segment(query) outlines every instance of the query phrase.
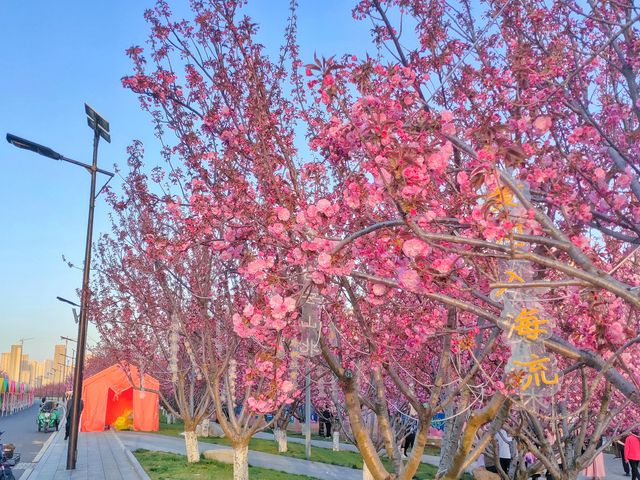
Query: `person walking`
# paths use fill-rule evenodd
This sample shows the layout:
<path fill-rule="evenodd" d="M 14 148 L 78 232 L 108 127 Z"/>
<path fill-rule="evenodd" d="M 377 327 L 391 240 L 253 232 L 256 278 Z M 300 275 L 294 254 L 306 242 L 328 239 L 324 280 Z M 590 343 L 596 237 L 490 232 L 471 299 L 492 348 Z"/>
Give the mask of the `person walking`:
<path fill-rule="evenodd" d="M 621 437 L 621 438 L 615 441 L 616 452 L 617 452 L 621 459 L 624 472 L 626 477 L 630 475 L 630 468 L 629 463 L 625 457 L 624 453 L 625 437 Z"/>
<path fill-rule="evenodd" d="M 640 460 L 640 440 L 637 435 L 636 430 L 633 433 L 629 435 L 625 441 L 624 450 L 624 458 L 629 462 L 630 466 L 631 476 L 632 480 L 640 480 L 640 473 L 638 472 L 638 468 Z"/>
<path fill-rule="evenodd" d="M 604 452 L 600 451 L 594 458 L 591 464 L 584 470 L 583 474 L 592 480 L 606 480 L 605 466 L 604 461 Z M 602 438 L 598 441 L 597 448 L 601 448 L 603 443 Z"/>
<path fill-rule="evenodd" d="M 484 466 L 486 470 L 492 473 L 499 474 L 498 470 L 496 466 L 496 457 L 495 452 L 497 447 L 495 438 L 492 438 L 489 442 L 483 453 Z"/>
<path fill-rule="evenodd" d="M 65 436 L 64 440 L 67 440 L 70 434 L 71 423 L 72 421 L 72 416 L 73 396 L 71 396 L 67 402 L 66 407 L 66 417 Z M 80 404 L 80 414 L 82 413 L 83 407 L 83 402 L 81 399 Z"/>
<path fill-rule="evenodd" d="M 403 447 L 403 454 L 404 458 L 408 458 L 408 450 L 413 448 L 416 436 L 417 428 L 417 420 L 409 420 L 407 428 L 408 432 L 404 440 Z"/>
<path fill-rule="evenodd" d="M 332 423 L 333 415 L 328 408 L 326 408 L 322 411 L 321 418 L 322 416 L 322 421 L 324 424 L 324 431 L 325 437 L 331 437 L 332 435 Z"/>
<path fill-rule="evenodd" d="M 504 472 L 508 475 L 508 474 L 512 459 L 512 453 L 511 451 L 513 438 L 509 435 L 505 429 L 501 429 L 497 434 L 498 449 L 500 466 Z"/>

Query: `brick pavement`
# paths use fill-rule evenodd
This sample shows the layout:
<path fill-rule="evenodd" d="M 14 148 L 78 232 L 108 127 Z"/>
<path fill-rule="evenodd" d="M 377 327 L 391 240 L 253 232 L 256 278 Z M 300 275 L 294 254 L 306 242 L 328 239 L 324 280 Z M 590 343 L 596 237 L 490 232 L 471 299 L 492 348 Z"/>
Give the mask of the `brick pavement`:
<path fill-rule="evenodd" d="M 33 463 L 33 467 L 25 471 L 19 480 L 148 480 L 149 478 L 129 451 L 125 449 L 122 443 L 112 431 L 100 432 L 84 432 L 79 434 L 77 463 L 76 469 L 72 471 L 66 470 L 67 443 L 64 439 L 64 432 L 62 429 L 53 435 L 50 442 L 36 458 Z"/>

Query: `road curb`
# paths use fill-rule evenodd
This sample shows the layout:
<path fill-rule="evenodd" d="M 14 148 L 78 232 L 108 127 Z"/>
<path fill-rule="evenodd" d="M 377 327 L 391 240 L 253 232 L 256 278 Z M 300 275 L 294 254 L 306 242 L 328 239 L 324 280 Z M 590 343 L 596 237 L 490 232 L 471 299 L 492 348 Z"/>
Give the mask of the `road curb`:
<path fill-rule="evenodd" d="M 113 430 L 109 430 L 109 432 L 115 439 L 120 448 L 124 451 L 129 461 L 136 471 L 141 480 L 150 480 L 150 478 L 139 462 L 130 450 L 126 448 L 126 447 L 122 441 Z"/>
<path fill-rule="evenodd" d="M 54 432 L 53 432 L 44 444 L 38 453 L 34 458 L 31 463 L 32 465 L 26 469 L 24 471 L 20 478 L 22 480 L 28 480 L 33 472 L 33 471 L 50 446 L 53 441 L 57 436 L 63 432 L 59 430 Z M 60 426 L 64 426 L 64 424 L 60 424 Z"/>

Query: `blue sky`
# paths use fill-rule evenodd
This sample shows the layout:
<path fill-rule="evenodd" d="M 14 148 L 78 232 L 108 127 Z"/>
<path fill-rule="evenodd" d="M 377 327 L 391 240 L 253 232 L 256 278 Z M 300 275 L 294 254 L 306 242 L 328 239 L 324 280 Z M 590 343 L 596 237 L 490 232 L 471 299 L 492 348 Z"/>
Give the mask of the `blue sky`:
<path fill-rule="evenodd" d="M 145 142 L 147 163 L 156 163 L 158 149 L 148 117 L 139 109 L 136 96 L 121 87 L 120 78 L 132 70 L 123 50 L 134 44 L 144 45 L 148 31 L 142 14 L 153 2 L 114 0 L 107 2 L 28 0 L 20 2 L 3 2 L 0 18 L 0 91 L 2 95 L 0 106 L 0 219 L 3 231 L 0 237 L 0 351 L 5 351 L 21 337 L 35 337 L 25 344 L 25 353 L 38 360 L 50 357 L 60 335 L 75 337 L 77 331 L 69 306 L 56 301 L 56 295 L 77 301 L 76 291 L 81 285 L 81 270 L 69 268 L 62 260 L 63 255 L 81 267 L 86 230 L 89 175 L 80 168 L 12 147 L 4 139 L 7 132 L 44 144 L 69 157 L 90 162 L 92 133 L 86 124 L 83 104 L 88 102 L 111 123 L 112 144 L 101 143 L 99 161 L 103 168 L 111 169 L 113 164 L 126 165 L 126 147 L 134 138 Z M 311 61 L 314 52 L 327 56 L 344 53 L 361 53 L 369 46 L 368 23 L 352 21 L 350 11 L 354 2 L 343 0 L 300 0 L 299 25 L 303 59 Z M 278 47 L 287 17 L 288 0 L 250 0 L 248 13 L 262 25 L 259 37 L 263 44 Z M 96 206 L 94 237 L 109 229 L 107 205 L 100 199 Z M 187 13 L 186 0 L 171 1 L 175 13 Z M 90 343 L 98 339 L 94 329 L 89 333 Z"/>

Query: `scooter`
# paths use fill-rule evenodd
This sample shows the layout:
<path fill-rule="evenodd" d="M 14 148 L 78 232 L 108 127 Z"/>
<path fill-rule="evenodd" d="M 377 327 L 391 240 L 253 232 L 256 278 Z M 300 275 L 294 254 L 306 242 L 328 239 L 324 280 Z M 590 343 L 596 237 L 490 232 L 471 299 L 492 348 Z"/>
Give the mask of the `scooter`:
<path fill-rule="evenodd" d="M 12 467 L 14 467 L 20 462 L 20 454 L 15 452 L 15 448 L 13 444 L 6 444 L 0 443 L 0 480 L 16 480 L 12 472 Z M 4 432 L 0 432 L 0 437 L 1 437 Z"/>

